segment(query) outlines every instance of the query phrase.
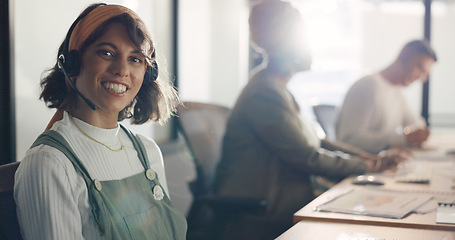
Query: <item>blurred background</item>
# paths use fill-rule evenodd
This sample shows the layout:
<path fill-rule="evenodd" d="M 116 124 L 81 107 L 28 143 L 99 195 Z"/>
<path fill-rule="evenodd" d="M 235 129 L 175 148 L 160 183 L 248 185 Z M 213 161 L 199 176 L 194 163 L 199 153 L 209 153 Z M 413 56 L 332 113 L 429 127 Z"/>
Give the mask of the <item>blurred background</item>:
<path fill-rule="evenodd" d="M 303 116 L 314 120 L 311 106 L 315 104 L 327 104 L 340 105 L 349 86 L 361 76 L 381 69 L 393 61 L 401 48 L 408 40 L 428 38 L 438 55 L 438 60 L 431 73 L 429 84 L 423 86 L 417 83 L 406 89 L 406 94 L 413 108 L 427 117 L 431 128 L 455 128 L 455 93 L 455 73 L 452 69 L 455 62 L 455 31 L 451 30 L 455 21 L 455 1 L 451 0 L 294 0 L 294 4 L 300 9 L 305 20 L 314 60 L 311 71 L 296 74 L 288 86 L 301 105 Z M 118 0 L 106 2 L 125 5 L 138 13 L 147 24 L 156 43 L 161 76 L 173 80 L 181 95 L 181 100 L 214 103 L 232 107 L 238 95 L 248 80 L 250 69 L 260 62 L 261 56 L 250 47 L 248 25 L 249 9 L 254 0 Z M 85 7 L 96 1 L 84 0 L 73 1 L 67 0 L 1 0 L 0 80 L 1 84 L 1 143 L 2 163 L 20 161 L 33 141 L 44 129 L 54 112 L 38 99 L 40 91 L 39 81 L 45 70 L 55 65 L 57 50 L 71 24 Z M 195 175 L 190 154 L 178 133 L 173 120 L 162 126 L 150 123 L 132 129 L 156 140 L 161 147 L 164 155 L 171 198 L 178 209 L 186 214 L 191 203 L 191 196 L 187 184 Z"/>

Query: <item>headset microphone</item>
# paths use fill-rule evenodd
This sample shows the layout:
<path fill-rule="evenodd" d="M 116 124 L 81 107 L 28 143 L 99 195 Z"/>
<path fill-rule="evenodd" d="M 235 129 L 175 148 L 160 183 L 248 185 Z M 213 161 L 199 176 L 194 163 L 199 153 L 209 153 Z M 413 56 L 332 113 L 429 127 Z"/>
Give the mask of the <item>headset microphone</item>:
<path fill-rule="evenodd" d="M 64 67 L 65 59 L 64 55 L 62 53 L 58 58 L 58 63 L 57 61 L 58 66 L 61 70 L 65 77 L 65 78 L 71 87 L 86 103 L 92 110 L 96 110 L 97 108 L 95 104 L 87 98 L 79 91 L 71 80 L 69 76 Z"/>

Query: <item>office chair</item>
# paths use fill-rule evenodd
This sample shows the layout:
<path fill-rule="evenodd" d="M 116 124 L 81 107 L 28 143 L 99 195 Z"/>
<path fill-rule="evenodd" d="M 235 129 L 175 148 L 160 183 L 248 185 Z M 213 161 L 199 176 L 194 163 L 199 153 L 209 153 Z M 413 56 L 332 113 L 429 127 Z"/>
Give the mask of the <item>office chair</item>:
<path fill-rule="evenodd" d="M 222 146 L 222 140 L 225 130 L 228 117 L 230 113 L 230 109 L 223 106 L 212 104 L 193 102 L 185 102 L 177 107 L 177 122 L 179 129 L 183 136 L 193 157 L 197 175 L 195 180 L 189 184 L 193 197 L 193 202 L 191 206 L 187 217 L 188 225 L 187 240 L 198 239 L 198 240 L 209 239 L 217 239 L 223 227 L 224 221 L 234 214 L 240 211 L 246 211 L 255 210 L 266 207 L 267 201 L 263 199 L 252 199 L 224 197 L 218 196 L 214 193 L 213 182 L 216 176 L 216 169 L 220 159 Z"/>
<path fill-rule="evenodd" d="M 317 120 L 321 126 L 325 133 L 327 139 L 335 141 L 336 139 L 336 127 L 338 115 L 338 107 L 333 105 L 321 104 L 317 104 L 319 105 L 313 105 L 313 111 L 315 115 Z"/>
<path fill-rule="evenodd" d="M 11 240 L 18 240 L 22 239 L 18 222 L 16 212 L 16 205 L 13 197 L 14 177 L 16 170 L 20 163 L 21 162 L 12 162 L 14 163 L 5 164 L 0 166 L 0 239 Z"/>

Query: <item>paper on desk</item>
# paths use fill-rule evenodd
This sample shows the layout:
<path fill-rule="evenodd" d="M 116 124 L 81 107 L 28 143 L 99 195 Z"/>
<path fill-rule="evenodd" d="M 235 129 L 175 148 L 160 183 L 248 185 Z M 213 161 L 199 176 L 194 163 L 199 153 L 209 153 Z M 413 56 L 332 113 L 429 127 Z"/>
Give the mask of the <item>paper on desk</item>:
<path fill-rule="evenodd" d="M 432 195 L 428 194 L 420 194 L 406 193 L 398 191 L 387 190 L 375 188 L 358 188 L 341 195 L 330 201 L 315 208 L 316 211 L 327 212 L 334 212 L 381 217 L 390 218 L 401 218 L 413 212 L 432 198 Z"/>

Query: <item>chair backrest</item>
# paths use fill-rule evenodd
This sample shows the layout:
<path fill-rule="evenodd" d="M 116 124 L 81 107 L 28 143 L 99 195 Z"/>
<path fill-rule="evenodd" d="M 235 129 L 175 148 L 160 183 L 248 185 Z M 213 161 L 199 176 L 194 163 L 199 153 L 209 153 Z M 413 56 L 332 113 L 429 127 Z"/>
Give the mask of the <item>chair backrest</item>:
<path fill-rule="evenodd" d="M 193 194 L 198 195 L 206 194 L 212 190 L 212 184 L 215 176 L 216 168 L 219 162 L 221 154 L 222 140 L 225 130 L 228 117 L 230 112 L 230 108 L 214 104 L 194 102 L 185 102 L 177 107 L 177 121 L 179 125 L 179 129 L 182 133 L 193 156 L 197 174 L 197 178 L 190 186 Z"/>
<path fill-rule="evenodd" d="M 14 181 L 14 177 L 16 170 L 20 163 L 21 162 L 12 162 L 14 163 L 5 164 L 0 166 L 0 239 L 22 239 L 16 213 L 16 205 L 13 196 Z"/>
<path fill-rule="evenodd" d="M 336 127 L 338 116 L 338 107 L 333 105 L 320 104 L 318 105 L 313 105 L 313 110 L 317 120 L 321 126 L 325 133 L 327 138 L 331 140 L 336 140 Z"/>

